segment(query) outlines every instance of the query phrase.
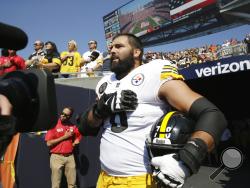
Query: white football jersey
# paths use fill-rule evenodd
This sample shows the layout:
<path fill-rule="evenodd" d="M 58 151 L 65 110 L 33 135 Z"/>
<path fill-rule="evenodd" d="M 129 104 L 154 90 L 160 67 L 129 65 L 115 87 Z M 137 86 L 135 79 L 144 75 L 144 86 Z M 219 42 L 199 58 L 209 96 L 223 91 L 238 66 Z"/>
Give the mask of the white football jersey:
<path fill-rule="evenodd" d="M 150 162 L 145 144 L 146 137 L 150 132 L 152 125 L 165 113 L 170 110 L 170 106 L 159 99 L 158 92 L 161 85 L 165 82 L 174 79 L 183 79 L 183 77 L 178 74 L 176 67 L 166 60 L 154 60 L 149 63 L 140 66 L 132 71 L 125 77 L 120 80 L 116 79 L 115 74 L 108 75 L 102 78 L 97 85 L 96 92 L 99 98 L 100 98 L 103 93 L 112 93 L 119 90 L 133 90 L 137 95 L 138 101 L 138 105 L 135 111 L 129 112 L 123 112 L 115 114 L 104 122 L 104 130 L 102 134 L 100 149 L 100 154 L 101 168 L 110 175 L 115 176 L 132 176 L 139 175 L 151 172 Z"/>

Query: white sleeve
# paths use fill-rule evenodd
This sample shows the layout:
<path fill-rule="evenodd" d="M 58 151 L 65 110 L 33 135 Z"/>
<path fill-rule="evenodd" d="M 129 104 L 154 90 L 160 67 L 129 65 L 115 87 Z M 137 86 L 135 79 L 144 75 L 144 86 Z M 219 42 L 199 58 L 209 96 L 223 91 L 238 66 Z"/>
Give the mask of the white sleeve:
<path fill-rule="evenodd" d="M 97 83 L 97 85 L 95 91 L 97 95 L 98 98 L 102 97 L 101 96 L 104 92 L 108 85 L 109 75 L 105 76 Z"/>

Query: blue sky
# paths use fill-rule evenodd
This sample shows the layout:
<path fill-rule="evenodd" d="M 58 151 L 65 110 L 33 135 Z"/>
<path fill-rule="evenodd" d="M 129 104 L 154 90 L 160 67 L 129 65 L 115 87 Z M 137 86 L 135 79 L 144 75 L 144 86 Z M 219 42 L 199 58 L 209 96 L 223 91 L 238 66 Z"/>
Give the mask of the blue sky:
<path fill-rule="evenodd" d="M 29 42 L 26 48 L 18 52 L 22 57 L 27 58 L 33 51 L 33 42 L 38 39 L 39 39 L 45 42 L 49 40 L 54 41 L 57 45 L 59 51 L 67 50 L 67 42 L 72 39 L 76 40 L 78 44 L 78 50 L 81 54 L 88 49 L 87 42 L 92 39 L 98 40 L 98 48 L 101 52 L 106 50 L 106 45 L 102 17 L 107 14 L 130 1 L 131 0 L 1 0 L 0 7 L 0 21 L 6 23 L 22 28 L 27 33 L 29 38 Z M 220 44 L 225 40 L 233 37 L 242 40 L 248 32 L 250 34 L 250 25 L 246 25 L 241 27 L 203 37 L 181 42 L 170 44 L 147 48 L 145 51 L 151 50 L 158 51 L 175 51 L 185 49 L 185 48 L 196 47 L 211 43 Z"/>

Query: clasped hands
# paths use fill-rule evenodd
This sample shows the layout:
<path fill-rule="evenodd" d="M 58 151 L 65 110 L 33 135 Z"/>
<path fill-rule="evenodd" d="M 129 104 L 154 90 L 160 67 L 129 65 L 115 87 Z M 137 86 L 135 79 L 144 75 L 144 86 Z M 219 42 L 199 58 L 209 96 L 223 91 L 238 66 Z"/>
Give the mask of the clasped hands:
<path fill-rule="evenodd" d="M 115 113 L 125 111 L 134 111 L 136 108 L 138 104 L 137 94 L 130 90 L 119 90 L 115 92 L 107 94 L 105 93 L 103 94 L 94 106 L 93 108 L 93 112 L 96 118 L 104 119 L 111 115 L 113 113 Z"/>

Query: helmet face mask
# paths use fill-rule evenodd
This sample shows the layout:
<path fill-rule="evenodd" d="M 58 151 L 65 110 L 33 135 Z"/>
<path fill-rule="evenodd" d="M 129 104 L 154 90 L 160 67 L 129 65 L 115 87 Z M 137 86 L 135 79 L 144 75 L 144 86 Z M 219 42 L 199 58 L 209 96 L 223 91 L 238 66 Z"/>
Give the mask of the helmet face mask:
<path fill-rule="evenodd" d="M 146 144 L 149 151 L 149 153 L 151 157 L 160 156 L 167 154 L 174 153 L 178 152 L 185 144 L 190 137 L 194 129 L 194 121 L 182 113 L 176 111 L 172 111 L 165 114 L 153 125 L 146 141 Z"/>

